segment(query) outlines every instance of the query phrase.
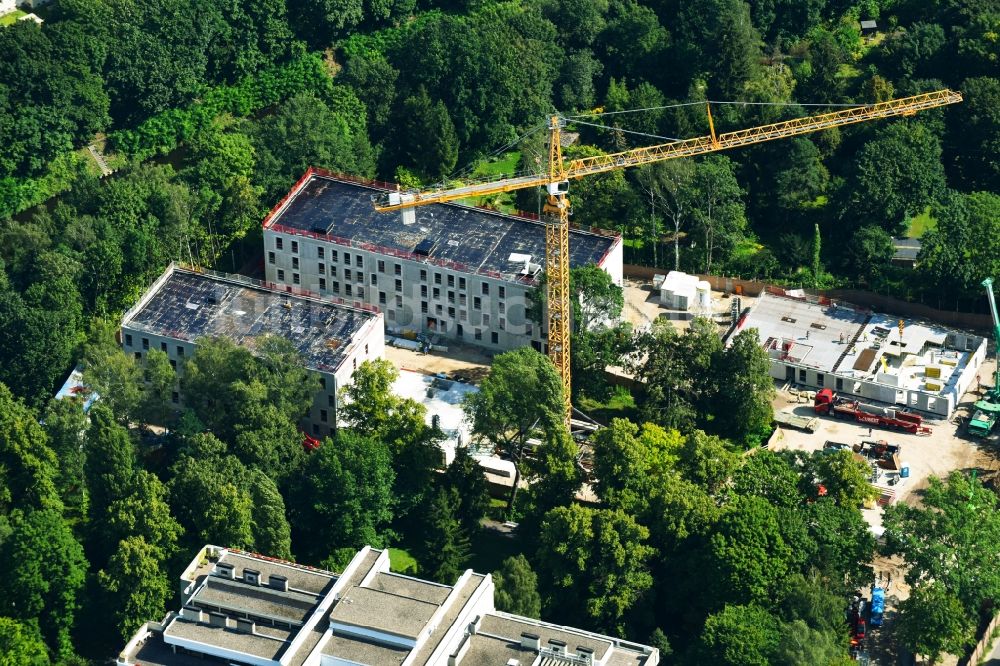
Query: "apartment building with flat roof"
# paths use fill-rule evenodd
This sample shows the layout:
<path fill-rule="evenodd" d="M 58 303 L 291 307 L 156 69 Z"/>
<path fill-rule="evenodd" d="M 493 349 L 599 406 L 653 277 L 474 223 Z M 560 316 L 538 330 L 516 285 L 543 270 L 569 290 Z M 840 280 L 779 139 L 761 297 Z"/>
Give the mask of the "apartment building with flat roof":
<path fill-rule="evenodd" d="M 116 660 L 117 666 L 205 666 L 216 664 L 277 666 L 657 666 L 660 653 L 654 648 L 590 632 L 496 611 L 492 577 L 467 570 L 450 586 L 392 573 L 387 551 L 363 547 L 340 574 L 209 544 L 198 553 L 181 576 L 181 608 L 159 621 L 147 622 L 126 645 Z"/>
<path fill-rule="evenodd" d="M 289 341 L 303 357 L 306 367 L 319 375 L 321 387 L 304 425 L 312 436 L 326 436 L 336 424 L 337 389 L 349 382 L 355 368 L 366 360 L 382 357 L 384 352 L 383 316 L 377 309 L 359 302 L 351 303 L 309 293 L 303 289 L 265 283 L 241 276 L 190 269 L 172 263 L 125 315 L 120 326 L 123 350 L 142 362 L 149 350 L 158 349 L 166 353 L 176 371 L 182 374 L 184 361 L 192 355 L 200 337 L 225 337 L 253 352 L 259 338 L 270 335 L 281 337 Z M 183 396 L 177 391 L 172 398 L 178 407 L 183 403 Z"/>
<path fill-rule="evenodd" d="M 545 228 L 539 220 L 456 204 L 434 204 L 394 213 L 380 213 L 374 210 L 373 200 L 395 189 L 392 185 L 359 180 L 310 169 L 265 219 L 263 229 L 266 280 L 315 292 L 355 300 L 376 307 L 385 314 L 385 327 L 391 332 L 413 331 L 431 333 L 500 351 L 531 345 L 544 353 L 546 332 L 528 318 L 529 294 L 537 284 L 545 262 Z M 609 273 L 617 285 L 622 285 L 622 237 L 607 231 L 573 229 L 570 235 L 570 262 L 573 268 L 593 263 Z"/>

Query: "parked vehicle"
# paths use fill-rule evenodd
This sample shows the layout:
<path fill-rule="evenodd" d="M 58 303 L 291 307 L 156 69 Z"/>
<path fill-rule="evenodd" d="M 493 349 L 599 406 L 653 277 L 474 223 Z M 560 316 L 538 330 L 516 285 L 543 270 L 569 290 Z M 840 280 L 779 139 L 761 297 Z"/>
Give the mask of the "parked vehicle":
<path fill-rule="evenodd" d="M 814 402 L 814 409 L 817 414 L 828 415 L 839 418 L 855 419 L 857 422 L 879 427 L 900 429 L 913 434 L 929 434 L 931 429 L 923 425 L 921 415 L 910 411 L 868 404 L 852 399 L 839 397 L 832 389 L 824 388 L 817 392 Z"/>

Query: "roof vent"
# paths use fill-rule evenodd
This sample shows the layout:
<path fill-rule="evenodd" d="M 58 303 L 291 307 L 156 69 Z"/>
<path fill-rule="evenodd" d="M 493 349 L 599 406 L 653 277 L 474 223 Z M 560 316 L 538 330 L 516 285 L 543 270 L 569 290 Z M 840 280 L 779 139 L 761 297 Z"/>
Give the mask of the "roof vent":
<path fill-rule="evenodd" d="M 541 646 L 539 635 L 527 632 L 521 632 L 521 647 L 526 649 L 535 650 L 539 650 Z"/>
<path fill-rule="evenodd" d="M 225 578 L 232 580 L 235 576 L 235 567 L 230 564 L 219 562 L 214 566 L 214 573 L 219 576 Z"/>
<path fill-rule="evenodd" d="M 257 570 L 246 568 L 243 569 L 243 580 L 248 584 L 256 586 L 259 586 L 261 581 L 261 572 Z"/>
<path fill-rule="evenodd" d="M 566 642 L 556 639 L 549 639 L 548 644 L 553 653 L 558 654 L 566 654 Z"/>
<path fill-rule="evenodd" d="M 210 626 L 224 628 L 228 628 L 228 620 L 227 616 L 221 613 L 213 612 L 209 612 L 209 622 Z"/>
<path fill-rule="evenodd" d="M 270 588 L 285 592 L 288 592 L 288 581 L 287 577 L 274 574 L 270 574 L 268 581 L 268 585 Z"/>
<path fill-rule="evenodd" d="M 255 634 L 255 624 L 252 620 L 241 618 L 236 618 L 236 631 L 240 633 L 251 634 Z"/>

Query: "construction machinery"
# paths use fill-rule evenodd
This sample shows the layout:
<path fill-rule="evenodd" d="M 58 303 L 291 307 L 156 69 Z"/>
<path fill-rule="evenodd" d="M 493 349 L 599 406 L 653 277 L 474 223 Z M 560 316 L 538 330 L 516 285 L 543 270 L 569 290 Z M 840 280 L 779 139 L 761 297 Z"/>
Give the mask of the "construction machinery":
<path fill-rule="evenodd" d="M 840 397 L 828 387 L 817 392 L 814 401 L 814 409 L 817 414 L 828 415 L 839 418 L 848 418 L 867 425 L 903 430 L 912 434 L 928 434 L 932 431 L 922 423 L 922 415 L 910 411 L 868 404 L 851 398 Z"/>
<path fill-rule="evenodd" d="M 994 340 L 997 363 L 993 386 L 982 399 L 975 403 L 975 411 L 967 426 L 967 430 L 970 435 L 977 437 L 987 437 L 1000 419 L 1000 319 L 998 315 L 993 289 L 993 278 L 986 278 L 981 284 L 986 290 L 987 298 L 990 306 L 994 330 Z"/>
<path fill-rule="evenodd" d="M 547 351 L 560 376 L 563 387 L 567 424 L 572 412 L 570 397 L 570 343 L 569 232 L 570 202 L 567 196 L 569 181 L 592 175 L 679 158 L 696 156 L 882 118 L 913 115 L 917 112 L 960 102 L 961 94 L 950 90 L 942 90 L 898 99 L 724 133 L 716 135 L 710 107 L 707 103 L 709 135 L 567 161 L 563 161 L 561 133 L 568 121 L 563 115 L 553 115 L 548 119 L 549 142 L 547 172 L 478 182 L 465 183 L 417 192 L 394 192 L 375 203 L 376 209 L 384 212 L 544 186 L 547 195 L 541 212 L 546 228 Z"/>

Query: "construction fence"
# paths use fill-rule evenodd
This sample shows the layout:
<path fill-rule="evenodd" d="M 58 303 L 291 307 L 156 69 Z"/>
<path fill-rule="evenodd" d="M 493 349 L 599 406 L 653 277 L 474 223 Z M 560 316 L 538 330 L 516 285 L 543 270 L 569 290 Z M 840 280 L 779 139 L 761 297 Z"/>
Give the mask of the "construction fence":
<path fill-rule="evenodd" d="M 912 319 L 922 319 L 936 322 L 955 328 L 979 330 L 992 330 L 992 316 L 987 314 L 939 310 L 923 304 L 910 302 L 857 289 L 831 289 L 825 290 L 803 289 L 807 297 L 836 300 L 884 313 Z M 787 289 L 767 282 L 712 275 L 698 274 L 697 278 L 710 282 L 713 290 L 756 297 L 765 292 L 783 294 Z M 665 269 L 625 264 L 623 268 L 624 277 L 652 282 L 653 275 L 665 273 Z"/>

